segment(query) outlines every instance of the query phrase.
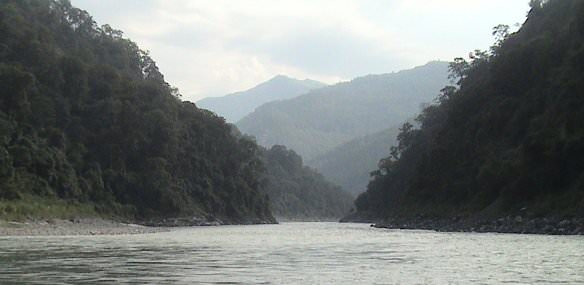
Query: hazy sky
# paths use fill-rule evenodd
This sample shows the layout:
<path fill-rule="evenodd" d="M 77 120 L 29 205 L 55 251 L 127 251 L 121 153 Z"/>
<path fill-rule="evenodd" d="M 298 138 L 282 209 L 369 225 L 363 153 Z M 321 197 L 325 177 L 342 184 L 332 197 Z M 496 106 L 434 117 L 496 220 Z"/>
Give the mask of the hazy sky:
<path fill-rule="evenodd" d="M 209 96 L 218 96 L 249 88 L 278 74 L 284 74 L 301 79 L 309 78 L 331 83 L 373 73 L 385 73 L 421 65 L 431 60 L 450 60 L 458 56 L 464 56 L 474 49 L 487 49 L 493 41 L 491 30 L 497 24 L 513 25 L 524 21 L 528 8 L 528 0 L 398 0 L 372 1 L 258 0 L 241 1 L 235 0 L 72 0 L 73 5 L 88 11 L 100 25 L 107 24 L 122 31 L 143 49 L 149 50 L 168 82 L 180 89 L 184 99 L 194 101 Z"/>

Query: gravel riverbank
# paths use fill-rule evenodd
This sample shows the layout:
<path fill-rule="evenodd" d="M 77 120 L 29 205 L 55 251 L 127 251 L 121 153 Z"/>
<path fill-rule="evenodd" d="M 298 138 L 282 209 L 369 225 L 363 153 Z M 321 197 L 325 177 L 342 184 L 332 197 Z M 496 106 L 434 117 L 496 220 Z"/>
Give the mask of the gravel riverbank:
<path fill-rule="evenodd" d="M 171 230 L 167 227 L 153 227 L 134 224 L 130 224 L 101 219 L 80 219 L 68 220 L 50 219 L 44 220 L 20 222 L 0 221 L 0 236 L 57 236 L 80 235 L 115 235 L 138 234 L 153 233 Z"/>

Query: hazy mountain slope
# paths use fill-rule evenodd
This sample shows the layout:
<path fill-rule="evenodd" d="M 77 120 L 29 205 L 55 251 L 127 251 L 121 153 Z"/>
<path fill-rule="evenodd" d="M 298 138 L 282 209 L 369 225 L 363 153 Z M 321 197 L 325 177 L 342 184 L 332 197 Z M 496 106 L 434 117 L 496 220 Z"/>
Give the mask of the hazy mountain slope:
<path fill-rule="evenodd" d="M 275 77 L 248 90 L 227 95 L 220 97 L 216 97 L 204 98 L 196 103 L 198 107 L 210 110 L 223 117 L 229 122 L 236 122 L 253 111 L 259 106 L 268 102 L 292 98 L 306 93 L 311 90 L 326 86 L 326 84 L 316 81 L 307 79 L 303 80 L 298 80 L 281 75 Z"/>
<path fill-rule="evenodd" d="M 290 219 L 337 219 L 347 214 L 352 206 L 353 197 L 338 187 L 325 180 L 323 176 L 303 165 L 302 158 L 292 151 L 283 146 L 275 145 L 271 149 L 263 151 L 262 157 L 267 170 L 262 190 L 269 196 L 272 209 L 275 216 Z"/>
<path fill-rule="evenodd" d="M 458 60 L 454 65 L 454 75 L 460 78 L 459 90 L 451 89 L 441 96 L 441 104 L 427 108 L 420 117 L 421 129 L 405 128 L 400 135 L 398 151 L 395 156 L 385 159 L 368 190 L 356 200 L 357 216 L 375 218 L 411 218 L 409 221 L 430 220 L 434 217 L 451 219 L 468 218 L 478 219 L 492 218 L 485 227 L 507 216 L 521 216 L 512 220 L 513 227 L 535 232 L 549 223 L 522 223 L 527 218 L 557 218 L 584 217 L 584 32 L 584 0 L 551 0 L 543 2 L 532 1 L 533 7 L 526 21 L 518 32 L 508 36 L 493 47 L 492 54 L 479 56 L 468 64 Z M 578 225 L 568 221 L 560 225 L 551 226 L 554 231 L 542 229 L 545 232 L 568 233 L 568 224 L 576 233 Z"/>
<path fill-rule="evenodd" d="M 260 190 L 259 178 L 261 171 L 256 143 L 232 135 L 231 127 L 210 112 L 199 109 L 193 104 L 179 100 L 175 89 L 165 82 L 154 61 L 132 41 L 122 37 L 122 33 L 106 25 L 99 27 L 86 12 L 72 7 L 69 1 L 29 0 L 0 0 L 0 218 L 26 218 L 73 217 L 77 214 L 121 216 L 131 219 L 149 220 L 170 217 L 188 217 L 188 220 L 217 218 L 227 223 L 274 222 L 267 200 Z"/>
<path fill-rule="evenodd" d="M 390 151 L 390 146 L 394 144 L 398 131 L 398 127 L 389 129 L 377 133 L 354 139 L 346 143 L 342 144 L 327 152 L 318 156 L 306 164 L 314 168 L 325 177 L 332 182 L 339 185 L 344 189 L 355 196 L 365 191 L 370 178 L 370 172 L 376 169 L 380 158 L 388 156 Z"/>
<path fill-rule="evenodd" d="M 413 114 L 419 111 L 421 103 L 430 102 L 447 82 L 447 62 L 431 62 L 426 65 L 409 70 L 389 74 L 365 76 L 346 82 L 318 89 L 292 99 L 264 104 L 236 124 L 242 132 L 255 136 L 259 144 L 269 146 L 276 144 L 283 144 L 296 151 L 308 160 L 354 138 L 384 130 L 389 125 L 395 125 L 404 121 Z"/>

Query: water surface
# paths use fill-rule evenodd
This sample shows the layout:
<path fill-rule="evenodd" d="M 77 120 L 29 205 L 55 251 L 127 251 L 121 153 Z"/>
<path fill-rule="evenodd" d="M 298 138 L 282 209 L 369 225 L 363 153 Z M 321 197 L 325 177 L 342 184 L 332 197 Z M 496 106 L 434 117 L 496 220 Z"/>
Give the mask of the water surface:
<path fill-rule="evenodd" d="M 70 284 L 82 283 L 103 284 L 122 283 L 145 284 L 501 284 L 584 284 L 584 237 L 471 233 L 439 233 L 427 231 L 404 231 L 371 228 L 364 224 L 314 223 L 286 223 L 278 225 L 234 226 L 185 228 L 170 232 L 138 235 L 110 236 L 30 237 L 0 237 L 0 284 Z"/>

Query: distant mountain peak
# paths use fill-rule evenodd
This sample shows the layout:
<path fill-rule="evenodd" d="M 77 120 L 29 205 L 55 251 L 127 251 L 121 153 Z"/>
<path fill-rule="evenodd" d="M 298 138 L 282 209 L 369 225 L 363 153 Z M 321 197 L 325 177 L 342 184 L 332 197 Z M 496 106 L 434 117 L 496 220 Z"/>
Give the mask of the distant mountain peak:
<path fill-rule="evenodd" d="M 221 97 L 205 98 L 196 103 L 201 108 L 208 109 L 223 117 L 229 122 L 235 122 L 252 112 L 259 106 L 272 101 L 278 100 L 289 99 L 307 93 L 311 90 L 326 86 L 324 83 L 309 79 L 300 80 L 281 74 L 279 74 L 266 81 L 259 84 L 247 90 L 233 93 Z"/>
<path fill-rule="evenodd" d="M 267 81 L 270 82 L 268 81 L 280 80 L 299 80 L 294 78 L 293 78 L 286 75 L 280 74 L 279 74 L 275 76 L 271 79 Z"/>
<path fill-rule="evenodd" d="M 286 145 L 302 155 L 305 159 L 309 160 L 355 138 L 379 132 L 391 126 L 399 124 L 420 111 L 420 104 L 430 102 L 448 82 L 448 64 L 444 62 L 431 62 L 425 65 L 393 73 L 378 74 L 359 77 L 352 80 L 314 90 L 292 99 L 282 100 L 263 105 L 239 121 L 237 125 L 242 132 L 255 136 L 261 145 L 270 146 L 276 144 Z"/>
<path fill-rule="evenodd" d="M 304 79 L 299 79 L 282 74 L 278 74 L 267 81 L 260 84 L 257 87 L 261 85 L 270 84 L 286 83 L 293 84 L 298 84 L 302 85 L 307 86 L 311 89 L 327 86 L 327 84 L 314 80 L 306 78 Z"/>

